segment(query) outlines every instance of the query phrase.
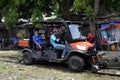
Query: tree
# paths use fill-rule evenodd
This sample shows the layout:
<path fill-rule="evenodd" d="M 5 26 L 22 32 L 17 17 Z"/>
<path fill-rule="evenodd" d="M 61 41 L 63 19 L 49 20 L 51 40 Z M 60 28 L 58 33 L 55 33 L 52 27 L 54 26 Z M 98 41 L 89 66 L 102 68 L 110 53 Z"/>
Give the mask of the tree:
<path fill-rule="evenodd" d="M 71 16 L 70 9 L 72 8 L 74 0 L 56 0 L 58 4 L 59 8 L 58 12 L 59 16 L 66 20 L 70 20 L 70 14 Z"/>
<path fill-rule="evenodd" d="M 26 19 L 28 20 L 32 19 L 33 22 L 37 20 L 41 20 L 43 19 L 42 15 L 45 14 L 47 16 L 51 15 L 54 9 L 53 10 L 53 6 L 56 6 L 54 5 L 55 3 L 51 0 L 1 0 L 0 3 L 1 3 L 0 6 L 0 20 L 3 16 L 5 18 L 5 22 L 7 26 L 7 29 L 9 29 L 14 26 L 15 26 L 15 25 L 18 21 L 20 18 Z"/>
<path fill-rule="evenodd" d="M 79 12 L 78 16 L 80 13 L 81 12 L 85 12 L 90 18 L 91 16 L 92 24 L 91 22 L 92 28 L 91 26 L 92 29 L 93 34 L 95 31 L 95 24 L 97 16 L 100 16 L 98 15 L 102 16 L 108 14 L 106 15 L 113 13 L 114 12 L 115 13 L 119 13 L 120 11 L 120 6 L 119 8 L 120 2 L 119 0 L 108 0 L 110 1 L 104 0 L 76 0 L 74 1 L 75 3 L 75 7 L 76 5 L 75 10 L 75 12 L 76 10 L 78 14 Z"/>
<path fill-rule="evenodd" d="M 29 20 L 32 19 L 32 21 L 40 20 L 43 19 L 42 15 L 44 14 L 46 16 L 51 16 L 52 14 L 53 13 L 59 17 L 63 18 L 65 20 L 80 20 L 82 12 L 83 13 L 87 14 L 87 16 L 89 16 L 91 20 L 92 20 L 94 16 L 94 20 L 96 16 L 101 14 L 115 12 L 120 12 L 120 7 L 119 9 L 120 1 L 118 0 L 108 0 L 110 1 L 104 0 L 0 0 L 0 20 L 3 16 L 5 19 L 5 21 L 8 27 L 9 28 L 15 25 L 18 21 L 18 19 L 22 18 L 25 19 Z"/>
<path fill-rule="evenodd" d="M 0 22 L 3 22 L 1 20 L 3 16 L 3 11 L 5 6 L 7 6 L 8 2 L 8 0 L 0 0 Z"/>
<path fill-rule="evenodd" d="M 100 0 L 94 0 L 94 18 L 98 15 L 99 11 L 100 4 Z"/>

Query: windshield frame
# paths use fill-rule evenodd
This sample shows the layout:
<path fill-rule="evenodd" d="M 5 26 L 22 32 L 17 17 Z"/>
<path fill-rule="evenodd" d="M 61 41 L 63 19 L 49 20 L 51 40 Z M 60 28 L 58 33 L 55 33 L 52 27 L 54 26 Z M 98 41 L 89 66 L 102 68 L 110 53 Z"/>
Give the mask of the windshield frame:
<path fill-rule="evenodd" d="M 82 26 L 83 25 L 75 24 L 69 24 L 68 26 L 71 37 L 73 43 L 74 42 L 84 40 L 86 40 L 82 38 L 85 37 L 86 39 L 86 37 L 83 33 L 81 28 Z M 77 35 L 76 36 L 76 34 L 77 34 Z"/>

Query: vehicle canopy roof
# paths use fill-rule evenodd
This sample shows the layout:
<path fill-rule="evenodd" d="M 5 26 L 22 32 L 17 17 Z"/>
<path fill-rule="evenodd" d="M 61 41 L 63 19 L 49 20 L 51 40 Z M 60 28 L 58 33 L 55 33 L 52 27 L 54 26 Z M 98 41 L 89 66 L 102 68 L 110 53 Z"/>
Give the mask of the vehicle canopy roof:
<path fill-rule="evenodd" d="M 54 22 L 55 24 L 58 23 L 56 24 L 61 23 L 76 23 L 81 24 L 83 22 L 77 21 L 36 21 L 36 23 L 45 23 L 43 24 L 49 23 L 53 24 Z"/>
<path fill-rule="evenodd" d="M 77 24 L 82 25 L 83 23 L 84 22 L 76 21 L 36 21 L 35 24 L 39 24 L 44 25 L 48 27 L 54 27 L 57 26 L 55 27 L 61 26 L 65 24 Z M 35 28 L 32 22 L 29 22 L 21 24 L 15 26 L 14 28 Z"/>
<path fill-rule="evenodd" d="M 52 27 L 56 26 L 56 27 L 60 25 L 63 26 L 61 25 L 68 24 L 77 24 L 82 25 L 83 23 L 84 22 L 76 21 L 38 21 L 34 23 L 39 24 L 47 25 L 48 27 Z"/>
<path fill-rule="evenodd" d="M 32 22 L 28 22 L 26 23 L 20 24 L 15 26 L 14 28 L 32 28 L 33 27 Z"/>

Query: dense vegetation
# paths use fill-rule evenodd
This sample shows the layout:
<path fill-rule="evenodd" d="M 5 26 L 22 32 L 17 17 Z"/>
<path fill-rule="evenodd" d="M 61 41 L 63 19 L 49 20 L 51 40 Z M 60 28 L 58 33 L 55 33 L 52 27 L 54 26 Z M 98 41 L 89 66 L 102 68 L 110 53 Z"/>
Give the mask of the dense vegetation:
<path fill-rule="evenodd" d="M 97 15 L 109 13 L 119 13 L 120 11 L 120 6 L 119 8 L 120 2 L 120 0 L 88 0 L 0 0 L 0 19 L 4 18 L 5 22 L 7 26 L 7 28 L 9 28 L 15 25 L 18 21 L 21 18 L 34 21 L 38 20 L 42 20 L 43 18 L 43 13 L 46 16 L 50 16 L 54 14 L 55 15 L 58 17 L 62 18 L 66 20 L 77 20 L 81 18 L 81 14 L 83 13 L 87 14 L 90 18 L 91 19 L 96 17 Z"/>

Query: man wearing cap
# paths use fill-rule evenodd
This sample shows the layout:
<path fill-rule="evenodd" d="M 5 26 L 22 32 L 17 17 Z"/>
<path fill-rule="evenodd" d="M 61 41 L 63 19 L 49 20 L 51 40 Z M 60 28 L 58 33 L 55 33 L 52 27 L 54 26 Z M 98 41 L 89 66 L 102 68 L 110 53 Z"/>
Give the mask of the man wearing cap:
<path fill-rule="evenodd" d="M 63 52 L 61 56 L 61 60 L 62 59 L 65 57 L 66 53 L 65 49 L 65 45 L 64 45 L 60 43 L 60 39 L 57 37 L 58 31 L 56 30 L 51 31 L 54 33 L 50 36 L 50 42 L 53 46 L 55 49 L 63 50 Z"/>

